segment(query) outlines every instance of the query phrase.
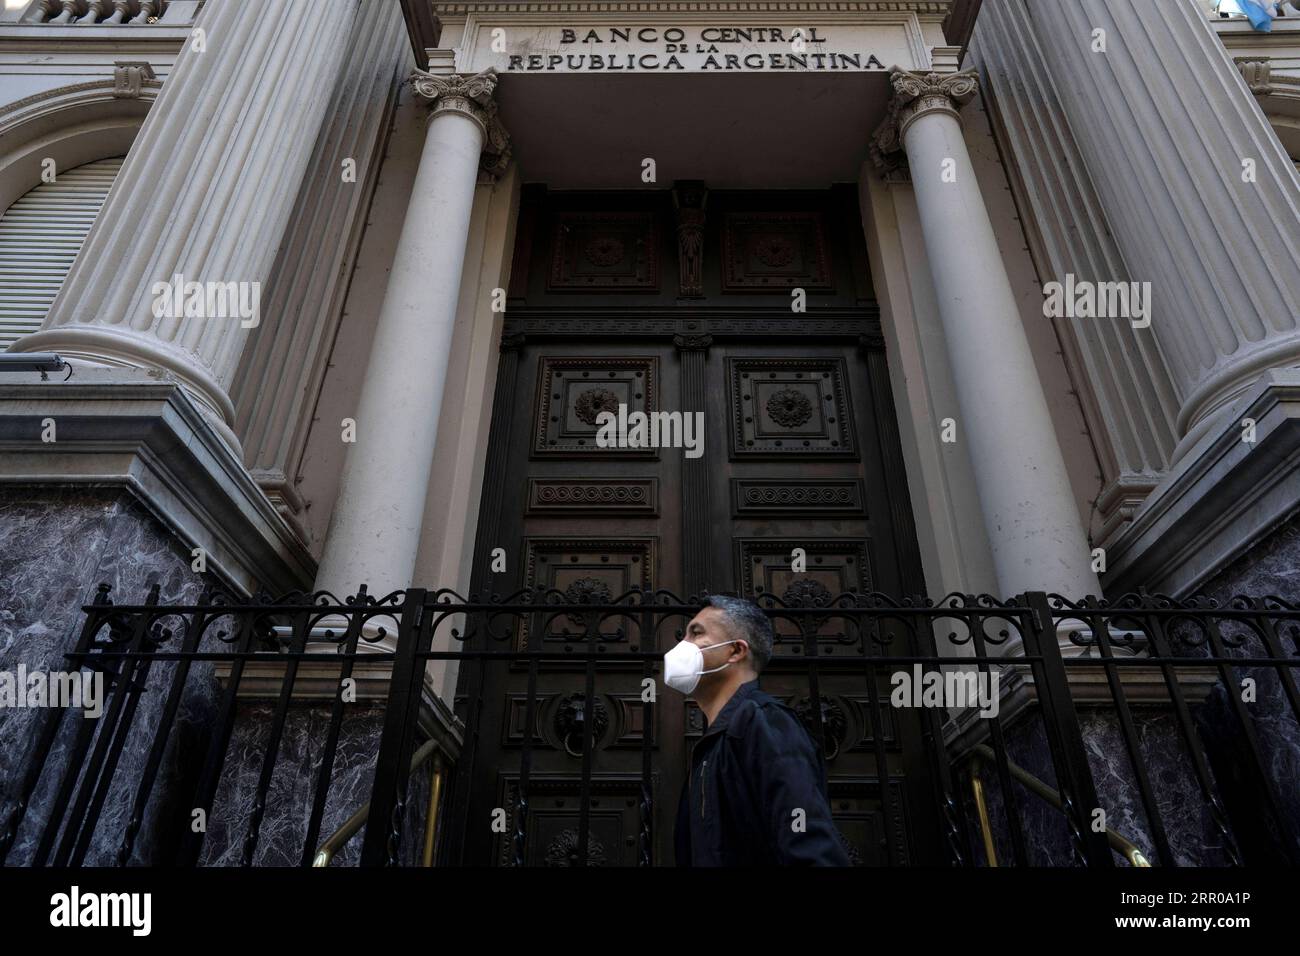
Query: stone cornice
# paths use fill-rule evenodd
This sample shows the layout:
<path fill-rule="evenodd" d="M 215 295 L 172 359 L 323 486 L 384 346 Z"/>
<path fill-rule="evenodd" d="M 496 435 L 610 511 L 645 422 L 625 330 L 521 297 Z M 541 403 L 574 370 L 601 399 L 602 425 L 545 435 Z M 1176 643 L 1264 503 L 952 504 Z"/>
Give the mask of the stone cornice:
<path fill-rule="evenodd" d="M 190 39 L 193 24 L 188 22 L 146 24 L 123 26 L 33 23 L 0 22 L 0 52 L 32 57 L 49 57 L 54 63 L 69 55 L 102 54 L 115 54 L 123 58 L 142 59 L 150 56 L 156 62 L 166 62 L 174 59 Z"/>
<path fill-rule="evenodd" d="M 1209 25 L 1230 50 L 1235 46 L 1248 46 L 1252 48 L 1267 47 L 1291 47 L 1296 41 L 1296 37 L 1300 32 L 1300 18 L 1292 16 L 1273 20 L 1270 32 L 1264 33 L 1254 30 L 1248 19 L 1243 16 L 1228 18 L 1210 18 Z"/>
<path fill-rule="evenodd" d="M 453 760 L 458 758 L 464 743 L 465 725 L 431 683 L 431 676 L 426 672 L 417 719 L 419 728 L 426 735 L 437 738 L 442 752 Z M 338 698 L 339 665 L 303 661 L 297 667 L 291 697 L 296 702 L 331 702 Z M 236 693 L 239 700 L 276 700 L 283 690 L 285 664 L 253 660 L 245 663 Z M 391 693 L 392 662 L 370 663 L 361 655 L 355 663 L 352 674 L 358 703 L 387 702 Z M 229 684 L 232 666 L 228 661 L 216 661 L 212 671 L 224 690 Z M 308 644 L 309 652 L 324 650 Z"/>
<path fill-rule="evenodd" d="M 951 9 L 943 24 L 944 36 L 950 44 L 964 51 L 972 35 L 982 4 L 982 0 L 952 0 Z"/>
<path fill-rule="evenodd" d="M 885 172 L 893 171 L 904 159 L 904 138 L 907 128 L 919 117 L 940 111 L 959 118 L 959 110 L 974 97 L 979 85 L 978 72 L 974 70 L 955 72 L 912 72 L 896 66 L 891 69 L 891 83 L 894 93 L 885 118 L 872 136 L 870 150 L 874 164 Z"/>
<path fill-rule="evenodd" d="M 1041 700 L 1027 665 L 1009 662 L 1000 668 L 998 721 L 1006 728 L 1015 727 L 1023 715 L 1032 714 Z M 1117 668 L 1126 703 L 1149 706 L 1166 710 L 1172 708 L 1166 675 L 1157 665 Z M 1107 677 L 1099 667 L 1067 668 L 1071 702 L 1078 708 L 1103 713 L 1116 710 L 1115 698 Z M 968 708 L 953 715 L 943 726 L 944 741 L 951 760 L 958 762 L 966 757 L 976 745 L 988 742 L 992 721 L 980 717 L 978 708 Z M 1209 696 L 1217 682 L 1217 676 L 1204 668 L 1176 667 L 1171 670 L 1185 701 L 1200 704 Z"/>
<path fill-rule="evenodd" d="M 107 485 L 127 488 L 186 548 L 201 547 L 207 554 L 208 570 L 242 594 L 261 589 L 282 593 L 310 585 L 316 570 L 312 556 L 182 386 L 161 373 L 80 368 L 71 381 L 39 381 L 36 375 L 15 375 L 0 383 L 0 489 L 7 485 Z M 42 422 L 52 418 L 57 426 L 57 441 L 42 442 Z"/>
<path fill-rule="evenodd" d="M 441 42 L 442 24 L 438 17 L 434 15 L 428 0 L 401 0 L 401 6 L 416 65 L 421 70 L 427 69 L 429 64 L 427 50 L 437 46 Z"/>
<path fill-rule="evenodd" d="M 1144 503 L 1126 529 L 1107 548 L 1109 569 L 1102 579 L 1107 593 L 1122 593 L 1142 587 L 1179 597 L 1192 593 L 1295 513 L 1294 477 L 1300 464 L 1300 370 L 1272 369 L 1238 402 L 1218 434 L 1207 434 L 1176 465 Z M 1254 443 L 1242 441 L 1242 421 L 1247 418 L 1256 422 Z"/>
<path fill-rule="evenodd" d="M 437 74 L 416 69 L 410 79 L 413 90 L 430 103 L 431 120 L 441 113 L 455 112 L 473 119 L 482 128 L 484 139 L 482 169 L 493 177 L 502 173 L 510 160 L 510 140 L 499 118 L 494 94 L 499 79 L 494 69 L 489 68 L 473 75 Z"/>

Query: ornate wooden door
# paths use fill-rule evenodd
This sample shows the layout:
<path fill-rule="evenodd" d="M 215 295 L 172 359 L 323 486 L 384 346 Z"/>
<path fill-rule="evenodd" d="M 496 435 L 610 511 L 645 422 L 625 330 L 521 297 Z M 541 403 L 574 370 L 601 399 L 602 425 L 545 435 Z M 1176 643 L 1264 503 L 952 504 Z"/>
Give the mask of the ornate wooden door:
<path fill-rule="evenodd" d="M 522 203 L 476 553 L 476 591 L 506 594 L 523 587 L 553 587 L 577 602 L 610 600 L 633 586 L 775 597 L 788 606 L 813 606 L 841 593 L 915 594 L 923 591 L 886 370 L 852 186 L 814 193 L 708 193 L 700 183 L 684 183 L 671 192 L 564 194 L 529 187 Z M 641 666 L 602 666 L 592 701 L 587 702 L 585 668 L 547 663 L 538 676 L 528 786 L 525 863 L 562 865 L 575 859 L 582 794 L 582 730 L 589 721 L 594 741 L 587 794 L 587 850 L 590 863 L 635 866 L 641 855 L 642 741 Z M 836 822 L 866 863 L 937 861 L 938 836 L 915 712 L 890 710 L 884 676 L 877 682 L 884 708 L 871 708 L 864 670 L 829 669 L 817 677 Z M 513 834 L 488 827 L 492 809 L 516 806 L 527 695 L 528 667 L 496 665 L 462 681 L 457 707 L 478 706 L 478 732 L 465 805 L 464 862 L 507 864 L 514 858 Z M 694 702 L 661 688 L 654 712 L 651 856 L 655 864 L 672 864 L 672 822 L 692 745 L 704 728 Z M 598 413 L 622 405 L 629 411 L 703 413 L 703 454 L 689 458 L 682 448 L 597 448 Z M 782 659 L 807 652 L 797 626 L 778 621 L 778 649 L 760 685 L 812 719 L 807 665 Z M 818 623 L 817 656 L 861 654 L 856 633 L 830 617 Z M 562 653 L 583 648 L 581 619 L 552 621 L 531 645 Z M 668 627 L 645 649 L 631 628 L 621 648 L 665 652 L 677 637 Z M 496 547 L 508 555 L 505 572 L 487 573 Z M 529 636 L 523 626 L 512 639 L 521 650 Z M 806 311 L 793 307 L 796 289 L 806 296 Z"/>

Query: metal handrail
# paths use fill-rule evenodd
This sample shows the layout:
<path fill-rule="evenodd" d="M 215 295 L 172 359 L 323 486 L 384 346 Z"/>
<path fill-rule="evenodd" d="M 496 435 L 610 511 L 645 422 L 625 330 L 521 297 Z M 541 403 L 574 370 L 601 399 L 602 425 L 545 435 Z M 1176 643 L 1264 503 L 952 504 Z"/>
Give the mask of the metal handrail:
<path fill-rule="evenodd" d="M 434 761 L 434 777 L 431 787 L 430 807 L 427 814 L 422 862 L 423 867 L 433 867 L 434 842 L 437 831 L 437 816 L 443 776 L 442 756 L 437 740 L 431 739 L 418 748 L 411 758 L 410 770 L 412 774 L 432 757 Z M 321 843 L 313 860 L 312 867 L 328 867 L 337 853 L 363 828 L 369 816 L 370 804 L 368 800 L 337 830 Z"/>
<path fill-rule="evenodd" d="M 1041 780 L 1008 759 L 1007 766 L 1010 776 L 1026 787 L 1029 791 L 1061 812 L 1065 812 L 1059 792 L 1052 789 Z M 994 846 L 991 824 L 984 796 L 983 784 L 976 775 L 972 773 L 972 791 L 980 823 L 986 853 L 991 867 L 998 867 Z M 1120 853 L 1135 867 L 1150 867 L 1150 863 L 1134 843 L 1107 826 L 1106 835 L 1110 848 Z M 996 756 L 993 750 L 984 744 L 977 744 L 973 751 L 981 758 L 996 762 Z"/>

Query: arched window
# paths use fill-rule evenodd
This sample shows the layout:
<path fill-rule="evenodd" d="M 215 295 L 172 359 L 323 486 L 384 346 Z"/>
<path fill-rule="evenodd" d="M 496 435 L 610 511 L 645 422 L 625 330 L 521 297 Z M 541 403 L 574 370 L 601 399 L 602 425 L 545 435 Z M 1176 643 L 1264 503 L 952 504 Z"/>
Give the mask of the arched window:
<path fill-rule="evenodd" d="M 93 162 L 59 173 L 55 182 L 38 185 L 16 201 L 0 218 L 0 351 L 6 350 L 17 338 L 38 330 L 73 263 L 121 167 L 122 156 Z"/>

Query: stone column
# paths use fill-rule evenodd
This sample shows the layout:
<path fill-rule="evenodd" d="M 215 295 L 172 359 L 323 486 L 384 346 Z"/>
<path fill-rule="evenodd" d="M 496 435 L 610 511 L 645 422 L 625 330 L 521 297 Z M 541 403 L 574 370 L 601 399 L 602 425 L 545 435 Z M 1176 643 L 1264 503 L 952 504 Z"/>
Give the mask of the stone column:
<path fill-rule="evenodd" d="M 508 143 L 492 98 L 497 81 L 494 70 L 472 76 L 438 75 L 415 71 L 412 90 L 431 104 L 426 139 L 395 255 L 356 412 L 356 440 L 349 452 L 316 583 L 343 598 L 365 583 L 375 597 L 411 585 L 434 454 L 475 190 L 481 165 L 496 173 L 508 162 Z"/>
<path fill-rule="evenodd" d="M 895 95 L 888 117 L 873 139 L 873 150 L 882 162 L 905 148 L 960 408 L 956 434 L 969 453 L 999 586 L 1005 598 L 1029 589 L 1055 591 L 1073 599 L 1101 592 L 1056 435 L 1018 309 L 964 140 L 958 109 L 977 93 L 976 73 L 915 73 L 895 69 L 891 77 Z"/>
<path fill-rule="evenodd" d="M 1300 365 L 1300 188 L 1293 165 L 1201 9 L 1191 3 L 1142 0 L 1035 0 L 1025 22 L 1034 33 L 1074 136 L 1133 280 L 1150 282 L 1154 306 L 1150 330 L 1166 358 L 1179 396 L 1177 460 L 1208 430 L 1229 426 L 1221 417 L 1266 369 Z"/>
<path fill-rule="evenodd" d="M 99 365 L 163 369 L 175 374 L 235 449 L 234 408 L 226 391 L 254 318 L 214 317 L 208 313 L 233 312 L 229 291 L 253 305 L 270 273 L 345 55 L 357 5 L 355 0 L 279 0 L 255 3 L 217 0 L 207 3 L 137 138 L 98 219 L 40 331 L 16 343 L 17 351 L 56 351 L 69 358 Z M 214 290 L 177 315 L 154 284 L 173 283 L 177 276 Z"/>

